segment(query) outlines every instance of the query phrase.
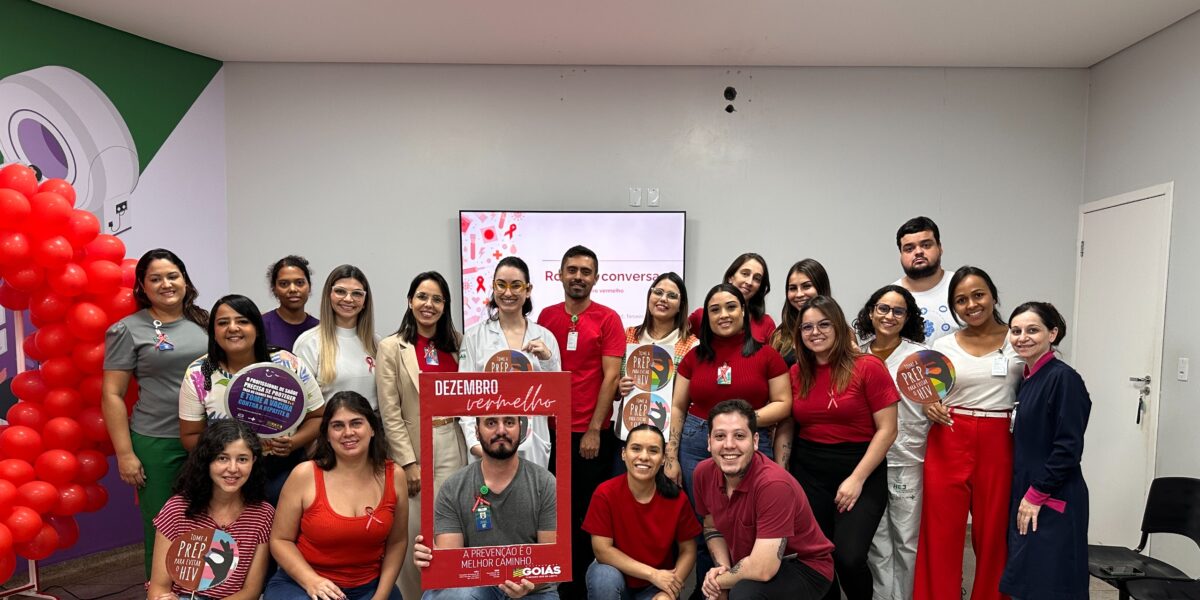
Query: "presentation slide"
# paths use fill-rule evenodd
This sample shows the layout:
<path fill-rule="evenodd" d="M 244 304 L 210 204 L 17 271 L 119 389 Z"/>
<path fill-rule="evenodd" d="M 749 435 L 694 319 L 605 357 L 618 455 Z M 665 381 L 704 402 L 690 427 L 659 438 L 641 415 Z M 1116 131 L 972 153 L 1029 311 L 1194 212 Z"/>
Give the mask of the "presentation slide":
<path fill-rule="evenodd" d="M 617 311 L 626 326 L 640 324 L 644 316 L 648 286 L 660 273 L 673 271 L 684 277 L 685 212 L 536 212 L 460 211 L 463 325 L 464 331 L 488 318 L 487 303 L 492 291 L 492 277 L 497 263 L 506 256 L 517 255 L 528 264 L 533 287 L 533 319 L 544 307 L 563 302 L 564 294 L 558 275 L 563 253 L 573 245 L 583 245 L 593 250 L 599 258 L 599 278 L 592 292 L 592 299 Z"/>

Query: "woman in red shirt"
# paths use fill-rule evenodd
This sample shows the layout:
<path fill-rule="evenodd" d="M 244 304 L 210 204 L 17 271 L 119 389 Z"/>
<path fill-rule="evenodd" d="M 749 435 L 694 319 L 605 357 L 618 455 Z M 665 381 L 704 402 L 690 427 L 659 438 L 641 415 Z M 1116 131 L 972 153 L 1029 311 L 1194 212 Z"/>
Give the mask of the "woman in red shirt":
<path fill-rule="evenodd" d="M 638 600 L 679 598 L 685 579 L 695 564 L 697 543 L 701 530 L 686 496 L 662 471 L 666 440 L 658 427 L 643 423 L 631 430 L 621 453 L 627 472 L 601 484 L 592 498 L 582 527 L 590 534 L 596 559 L 587 570 L 586 579 L 589 596 L 593 598 L 629 597 Z"/>
<path fill-rule="evenodd" d="M 388 456 L 379 419 L 363 396 L 350 390 L 336 393 L 326 406 L 313 459 L 296 467 L 282 490 L 271 534 L 271 551 L 281 567 L 267 584 L 264 600 L 402 600 L 395 584 L 407 546 L 407 485 L 402 473 L 398 475 Z"/>
<path fill-rule="evenodd" d="M 738 289 L 744 297 L 750 317 L 750 329 L 754 338 L 761 343 L 766 343 L 776 328 L 776 324 L 772 318 L 765 310 L 765 298 L 771 288 L 768 268 L 765 259 L 758 253 L 748 252 L 738 256 L 725 271 L 723 281 Z M 697 332 L 701 327 L 702 317 L 704 313 L 704 307 L 700 307 L 689 316 L 690 329 Z"/>
<path fill-rule="evenodd" d="M 872 596 L 872 579 L 867 563 L 868 550 L 887 503 L 885 455 L 896 437 L 898 392 L 883 361 L 874 356 L 859 352 L 846 324 L 843 311 L 832 298 L 818 295 L 801 308 L 796 336 L 797 362 L 791 369 L 794 398 L 790 419 L 779 425 L 778 460 L 789 460 L 789 469 L 805 491 L 814 514 L 825 536 L 834 542 L 835 583 L 826 596 L 827 600 L 840 598 L 839 585 L 849 600 L 869 600 Z M 794 441 L 794 450 L 785 441 Z"/>

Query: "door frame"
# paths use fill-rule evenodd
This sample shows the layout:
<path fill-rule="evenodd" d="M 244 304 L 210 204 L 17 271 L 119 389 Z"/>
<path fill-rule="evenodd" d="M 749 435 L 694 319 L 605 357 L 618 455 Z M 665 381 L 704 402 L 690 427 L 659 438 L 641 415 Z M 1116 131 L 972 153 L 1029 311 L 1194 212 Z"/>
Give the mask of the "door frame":
<path fill-rule="evenodd" d="M 1156 307 L 1153 331 L 1159 340 L 1154 346 L 1150 374 L 1155 378 L 1147 402 L 1150 408 L 1148 449 L 1146 469 L 1150 476 L 1147 480 L 1143 498 L 1148 494 L 1150 482 L 1157 476 L 1157 442 L 1160 420 L 1161 393 L 1163 382 L 1163 360 L 1165 340 L 1165 314 L 1169 279 L 1170 241 L 1173 213 L 1173 181 L 1086 203 L 1080 206 L 1077 234 L 1077 248 L 1083 243 L 1084 218 L 1087 214 L 1135 202 L 1161 197 L 1166 201 L 1165 221 L 1168 238 L 1161 257 L 1163 263 L 1161 291 L 1154 298 Z M 1076 256 L 1076 272 L 1073 311 L 1073 325 L 1078 326 L 1082 264 L 1082 254 Z M 1071 351 L 1074 357 L 1078 339 L 1077 335 L 1072 342 Z"/>

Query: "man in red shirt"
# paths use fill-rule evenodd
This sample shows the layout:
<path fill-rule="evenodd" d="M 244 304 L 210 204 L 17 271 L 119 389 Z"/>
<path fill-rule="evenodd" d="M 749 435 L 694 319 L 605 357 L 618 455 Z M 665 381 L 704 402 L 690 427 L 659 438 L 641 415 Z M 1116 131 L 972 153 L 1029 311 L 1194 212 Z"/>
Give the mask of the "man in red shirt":
<path fill-rule="evenodd" d="M 694 472 L 695 511 L 703 516 L 704 538 L 717 566 L 707 572 L 702 585 L 702 593 L 708 600 L 750 598 L 801 600 L 818 600 L 827 592 L 833 579 L 833 545 L 821 532 L 802 489 L 789 473 L 756 450 L 758 442 L 756 417 L 753 408 L 744 400 L 726 400 L 713 407 L 708 416 L 710 458 L 701 462 Z"/>
<path fill-rule="evenodd" d="M 624 327 L 616 311 L 592 301 L 590 295 L 598 277 L 598 258 L 593 251 L 583 246 L 574 246 L 564 253 L 559 273 L 565 294 L 565 302 L 542 309 L 536 322 L 553 333 L 561 350 L 562 369 L 572 373 L 571 474 L 572 558 L 573 570 L 580 580 L 594 558 L 589 534 L 581 527 L 590 499 L 598 485 L 610 478 L 617 442 L 608 424 L 625 350 Z M 563 598 L 585 597 L 583 585 L 564 584 L 559 588 Z M 550 464 L 553 468 L 560 441 L 554 440 Z"/>

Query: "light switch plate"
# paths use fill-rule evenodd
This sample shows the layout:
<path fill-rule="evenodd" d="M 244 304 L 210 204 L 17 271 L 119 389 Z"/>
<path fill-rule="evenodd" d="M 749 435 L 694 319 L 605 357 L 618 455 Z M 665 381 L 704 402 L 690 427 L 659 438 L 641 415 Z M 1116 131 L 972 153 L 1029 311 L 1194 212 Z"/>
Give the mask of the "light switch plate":
<path fill-rule="evenodd" d="M 660 194 L 658 188 L 647 188 L 647 207 L 656 207 L 660 206 Z"/>
<path fill-rule="evenodd" d="M 1178 359 L 1177 380 L 1183 382 L 1189 381 L 1189 359 L 1182 357 Z"/>
<path fill-rule="evenodd" d="M 632 207 L 640 207 L 642 202 L 642 197 L 641 188 L 635 187 L 629 187 L 629 205 Z"/>

